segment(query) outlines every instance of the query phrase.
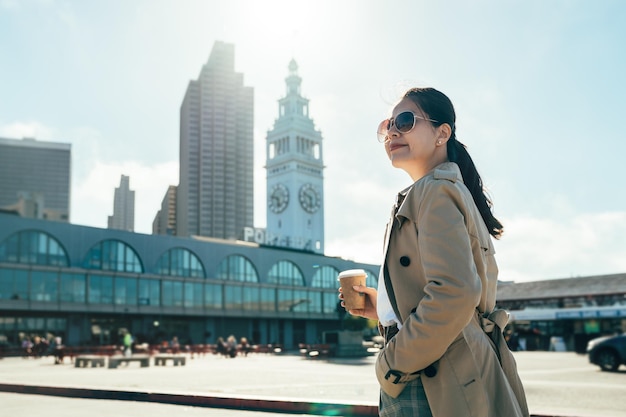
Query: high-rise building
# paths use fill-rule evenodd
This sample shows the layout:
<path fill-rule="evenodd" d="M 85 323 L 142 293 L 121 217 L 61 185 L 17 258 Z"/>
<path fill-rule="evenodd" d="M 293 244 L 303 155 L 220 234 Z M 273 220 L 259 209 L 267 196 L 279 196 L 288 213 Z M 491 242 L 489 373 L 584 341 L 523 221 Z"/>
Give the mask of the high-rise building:
<path fill-rule="evenodd" d="M 176 197 L 177 187 L 173 185 L 170 185 L 161 203 L 161 208 L 157 213 L 153 222 L 152 229 L 152 233 L 156 235 L 175 235 L 176 231 Z"/>
<path fill-rule="evenodd" d="M 114 190 L 114 206 L 113 215 L 108 217 L 108 228 L 129 231 L 134 231 L 135 192 L 136 191 L 130 190 L 129 177 L 122 174 L 119 187 Z"/>
<path fill-rule="evenodd" d="M 244 86 L 243 74 L 234 71 L 234 45 L 217 41 L 214 45 L 208 61 L 203 67 L 198 79 L 190 81 L 180 110 L 180 182 L 177 193 L 176 224 L 178 236 L 196 235 L 226 239 L 241 239 L 244 227 L 253 225 L 253 108 L 253 88 Z"/>
<path fill-rule="evenodd" d="M 0 138 L 0 208 L 7 210 L 12 210 L 24 217 L 70 222 L 71 157 L 71 143 L 44 142 L 28 138 L 20 140 Z"/>
<path fill-rule="evenodd" d="M 289 73 L 286 79 L 286 95 L 279 100 L 279 116 L 275 121 L 273 129 L 268 132 L 266 140 L 267 198 L 268 204 L 266 234 L 267 243 L 274 245 L 312 251 L 318 253 L 324 253 L 324 206 L 322 136 L 320 131 L 316 130 L 314 122 L 309 115 L 309 100 L 303 97 L 300 90 L 302 80 L 297 71 L 298 65 L 293 59 L 289 64 Z"/>

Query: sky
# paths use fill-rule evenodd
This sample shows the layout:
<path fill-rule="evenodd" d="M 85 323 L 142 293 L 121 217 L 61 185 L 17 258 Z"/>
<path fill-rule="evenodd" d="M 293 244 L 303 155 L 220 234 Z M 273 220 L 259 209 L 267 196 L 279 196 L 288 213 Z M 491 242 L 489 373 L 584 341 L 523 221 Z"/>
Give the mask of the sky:
<path fill-rule="evenodd" d="M 310 100 L 309 113 L 324 137 L 325 254 L 380 265 L 384 229 L 396 193 L 412 183 L 407 174 L 392 167 L 376 137 L 376 126 L 388 116 L 401 93 L 413 86 L 433 86 L 450 97 L 457 113 L 457 138 L 468 147 L 494 204 L 494 213 L 504 225 L 505 233 L 495 244 L 501 280 L 520 282 L 626 272 L 626 193 L 623 158 L 626 153 L 622 122 L 626 103 L 626 3 L 619 0 L 477 0 L 473 1 L 371 0 L 224 0 L 0 0 L 0 137 L 72 143 L 71 223 L 105 228 L 113 209 L 113 195 L 122 175 L 128 175 L 136 198 L 135 232 L 150 234 L 153 220 L 169 185 L 178 185 L 179 111 L 189 81 L 197 79 L 216 40 L 235 44 L 235 70 L 244 75 L 244 85 L 254 87 L 255 199 L 254 227 L 266 227 L 265 137 L 278 115 L 278 99 L 285 95 L 289 60 L 298 61 L 302 94 Z"/>

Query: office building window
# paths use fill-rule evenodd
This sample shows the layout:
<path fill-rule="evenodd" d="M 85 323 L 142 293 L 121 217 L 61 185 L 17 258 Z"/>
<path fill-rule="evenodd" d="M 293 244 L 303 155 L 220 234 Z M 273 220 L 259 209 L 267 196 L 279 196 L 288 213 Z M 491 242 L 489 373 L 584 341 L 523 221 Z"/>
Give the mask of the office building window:
<path fill-rule="evenodd" d="M 154 306 L 160 306 L 160 280 L 139 279 L 139 290 L 138 301 L 139 305 Z"/>
<path fill-rule="evenodd" d="M 115 304 L 120 305 L 137 305 L 137 278 L 115 277 Z"/>
<path fill-rule="evenodd" d="M 243 306 L 244 302 L 243 297 L 243 286 L 239 285 L 224 285 L 225 299 L 225 308 L 228 310 L 243 310 Z"/>
<path fill-rule="evenodd" d="M 0 268 L 0 300 L 29 300 L 28 270 L 6 268 Z"/>
<path fill-rule="evenodd" d="M 338 284 L 337 279 L 339 273 L 338 269 L 331 266 L 323 266 L 317 270 L 313 278 L 311 286 L 313 287 L 330 288 L 338 288 Z"/>
<path fill-rule="evenodd" d="M 337 313 L 339 308 L 344 309 L 339 305 L 340 301 L 337 297 L 337 294 L 333 293 L 323 293 L 323 313 L 328 314 L 333 313 Z"/>
<path fill-rule="evenodd" d="M 86 276 L 83 274 L 73 274 L 65 272 L 61 276 L 61 291 L 60 296 L 62 302 L 81 303 L 86 303 Z"/>
<path fill-rule="evenodd" d="M 309 303 L 308 308 L 309 312 L 316 313 L 323 313 L 322 307 L 323 303 L 322 302 L 323 292 L 315 291 L 309 291 L 308 298 L 309 296 Z M 337 296 L 334 292 L 332 295 Z"/>
<path fill-rule="evenodd" d="M 277 292 L 278 294 L 278 311 L 283 312 L 294 312 L 298 313 L 315 312 L 315 307 L 316 301 L 313 299 L 320 294 L 303 289 L 293 288 L 278 288 Z"/>
<path fill-rule="evenodd" d="M 88 290 L 88 302 L 91 304 L 113 304 L 113 276 L 95 275 L 90 275 L 88 279 L 89 283 Z"/>
<path fill-rule="evenodd" d="M 186 282 L 184 285 L 184 307 L 189 308 L 203 308 L 203 298 L 202 283 L 196 283 Z"/>
<path fill-rule="evenodd" d="M 30 299 L 33 301 L 56 302 L 58 301 L 58 272 L 40 271 L 31 271 L 31 284 Z"/>
<path fill-rule="evenodd" d="M 273 265 L 268 274 L 268 282 L 273 284 L 293 286 L 304 286 L 304 277 L 297 265 L 290 261 L 283 260 Z"/>
<path fill-rule="evenodd" d="M 246 258 L 240 255 L 231 255 L 224 259 L 219 265 L 217 269 L 216 276 L 217 279 L 248 282 L 259 282 L 258 274 L 253 264 Z"/>
<path fill-rule="evenodd" d="M 256 286 L 244 286 L 243 289 L 243 309 L 249 311 L 260 311 L 260 287 Z"/>
<path fill-rule="evenodd" d="M 65 250 L 55 238 L 46 233 L 37 231 L 21 231 L 10 236 L 0 243 L 0 262 L 44 265 L 57 266 L 69 266 L 68 256 Z"/>
<path fill-rule="evenodd" d="M 294 289 L 294 300 L 295 302 L 293 308 L 293 312 L 308 312 L 310 307 L 312 303 L 311 298 L 312 294 L 308 291 L 304 289 Z"/>
<path fill-rule="evenodd" d="M 98 243 L 91 248 L 87 254 L 84 264 L 85 268 L 90 269 L 98 269 L 112 271 L 126 272 L 143 273 L 143 267 L 137 254 L 131 247 L 120 241 L 114 240 L 105 240 Z"/>
<path fill-rule="evenodd" d="M 205 284 L 205 307 L 209 309 L 222 309 L 223 300 L 222 291 L 222 285 L 216 284 Z"/>
<path fill-rule="evenodd" d="M 166 307 L 183 307 L 183 287 L 182 282 L 176 281 L 162 280 L 162 305 Z"/>
<path fill-rule="evenodd" d="M 184 248 L 173 248 L 164 253 L 157 262 L 156 269 L 156 274 L 184 277 L 189 277 L 204 278 L 206 277 L 204 268 L 198 257 L 192 252 Z"/>

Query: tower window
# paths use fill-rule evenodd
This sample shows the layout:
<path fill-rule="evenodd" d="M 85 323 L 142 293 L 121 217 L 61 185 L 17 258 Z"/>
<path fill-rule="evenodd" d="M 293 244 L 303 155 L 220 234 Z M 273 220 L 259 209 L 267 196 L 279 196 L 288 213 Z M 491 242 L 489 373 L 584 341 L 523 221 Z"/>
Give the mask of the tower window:
<path fill-rule="evenodd" d="M 320 154 L 320 148 L 319 144 L 314 144 L 313 147 L 313 157 L 316 159 L 320 159 L 321 155 Z"/>
<path fill-rule="evenodd" d="M 276 155 L 275 154 L 276 151 L 274 142 L 269 145 L 268 153 L 268 157 L 269 159 L 273 159 Z"/>

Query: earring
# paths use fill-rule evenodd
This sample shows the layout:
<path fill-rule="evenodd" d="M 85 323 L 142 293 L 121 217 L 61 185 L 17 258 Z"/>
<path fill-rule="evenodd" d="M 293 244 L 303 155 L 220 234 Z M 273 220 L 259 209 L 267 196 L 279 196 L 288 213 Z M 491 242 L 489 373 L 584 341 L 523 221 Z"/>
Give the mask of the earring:
<path fill-rule="evenodd" d="M 438 145 L 441 145 L 442 144 L 441 140 L 439 140 L 435 143 Z"/>

